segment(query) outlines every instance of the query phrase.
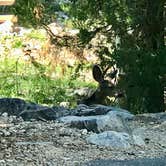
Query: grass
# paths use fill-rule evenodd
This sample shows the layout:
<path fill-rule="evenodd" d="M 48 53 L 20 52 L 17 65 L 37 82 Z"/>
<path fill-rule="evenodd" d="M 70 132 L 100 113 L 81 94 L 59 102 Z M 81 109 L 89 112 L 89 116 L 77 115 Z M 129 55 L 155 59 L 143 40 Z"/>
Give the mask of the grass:
<path fill-rule="evenodd" d="M 61 75 L 62 69 L 57 65 L 54 72 L 47 63 L 41 64 L 37 62 L 32 63 L 29 59 L 28 61 L 24 59 L 24 55 L 20 55 L 20 52 L 12 52 L 15 50 L 19 50 L 23 49 L 24 42 L 28 43 L 32 39 L 36 40 L 42 45 L 44 45 L 46 38 L 45 34 L 41 31 L 37 30 L 32 30 L 31 32 L 26 34 L 23 36 L 4 36 L 0 37 L 0 93 L 0 97 L 16 97 L 20 98 L 37 103 L 41 104 L 52 105 L 58 105 L 62 102 L 69 102 L 71 107 L 75 107 L 77 99 L 74 95 L 74 90 L 83 87 L 88 87 L 95 88 L 97 83 L 86 82 L 82 79 L 77 76 L 73 76 L 76 68 L 68 68 L 64 75 L 60 77 L 56 77 L 53 79 L 50 75 L 49 77 L 50 70 L 58 75 Z"/>
<path fill-rule="evenodd" d="M 34 29 L 30 32 L 32 33 L 27 34 L 27 38 L 28 37 L 32 39 L 36 39 L 41 41 L 46 40 L 46 38 L 45 34 L 42 33 L 38 30 L 34 30 Z"/>
<path fill-rule="evenodd" d="M 1 59 L 0 64 L 0 97 L 17 97 L 37 103 L 51 105 L 57 105 L 62 102 L 69 102 L 71 107 L 75 107 L 77 99 L 76 98 L 73 94 L 73 90 L 82 87 L 89 86 L 94 87 L 94 85 L 93 84 L 82 81 L 79 80 L 81 79 L 71 79 L 71 71 L 69 71 L 66 75 L 61 78 L 53 79 L 49 77 L 45 74 L 49 70 L 49 66 L 45 66 L 45 68 L 41 70 L 32 64 L 27 63 L 14 58 L 4 57 L 6 58 Z"/>

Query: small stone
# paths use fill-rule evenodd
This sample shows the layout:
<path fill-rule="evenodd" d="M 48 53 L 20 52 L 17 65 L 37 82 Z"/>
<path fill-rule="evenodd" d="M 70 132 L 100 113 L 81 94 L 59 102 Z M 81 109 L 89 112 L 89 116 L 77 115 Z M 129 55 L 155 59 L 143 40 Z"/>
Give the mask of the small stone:
<path fill-rule="evenodd" d="M 5 118 L 7 118 L 8 117 L 8 113 L 6 112 L 4 112 L 1 116 Z"/>
<path fill-rule="evenodd" d="M 70 103 L 68 102 L 61 102 L 60 105 L 62 107 L 68 108 L 70 105 Z"/>
<path fill-rule="evenodd" d="M 5 142 L 6 144 L 6 139 L 1 139 L 0 142 L 4 144 Z"/>
<path fill-rule="evenodd" d="M 11 156 L 10 152 L 6 152 L 5 154 L 5 158 L 10 158 Z"/>
<path fill-rule="evenodd" d="M 82 131 L 82 135 L 86 135 L 88 133 L 87 129 L 83 129 Z"/>
<path fill-rule="evenodd" d="M 145 151 L 139 151 L 140 154 L 145 154 Z"/>
<path fill-rule="evenodd" d="M 6 160 L 0 160 L 0 165 L 3 164 L 7 163 L 4 161 Z"/>
<path fill-rule="evenodd" d="M 140 136 L 134 135 L 133 136 L 134 144 L 138 146 L 145 146 L 145 142 L 144 141 Z"/>
<path fill-rule="evenodd" d="M 149 122 L 150 125 L 154 125 L 156 123 L 152 122 Z"/>

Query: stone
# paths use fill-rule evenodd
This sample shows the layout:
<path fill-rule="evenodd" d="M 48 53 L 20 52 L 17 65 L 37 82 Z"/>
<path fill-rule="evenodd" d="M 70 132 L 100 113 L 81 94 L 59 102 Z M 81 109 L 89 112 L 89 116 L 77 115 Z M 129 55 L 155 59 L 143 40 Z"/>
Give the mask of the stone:
<path fill-rule="evenodd" d="M 133 144 L 138 146 L 143 147 L 145 146 L 145 142 L 142 137 L 141 137 L 137 135 L 133 135 L 132 137 L 133 141 Z"/>
<path fill-rule="evenodd" d="M 71 127 L 74 127 L 80 129 L 87 129 L 89 131 L 98 132 L 97 126 L 97 122 L 96 122 L 99 117 L 100 116 L 89 116 L 85 117 L 73 116 L 65 116 L 67 117 L 62 117 L 58 119 L 60 123 L 61 122 L 62 122 L 66 124 L 70 124 Z"/>
<path fill-rule="evenodd" d="M 93 105 L 89 107 L 83 104 L 79 104 L 81 105 L 77 105 L 79 106 L 73 110 L 72 110 L 74 115 L 79 116 L 91 116 L 100 115 L 104 115 L 106 114 L 114 108 L 112 107 L 101 105 Z"/>
<path fill-rule="evenodd" d="M 131 145 L 134 145 L 144 147 L 145 145 L 145 144 L 144 140 L 140 137 L 135 135 L 131 135 L 127 133 L 123 132 L 110 131 L 106 131 L 98 134 L 93 134 L 86 138 L 87 142 L 91 143 L 96 145 L 109 147 L 117 149 L 119 148 L 123 148 L 126 149 L 131 147 Z"/>
<path fill-rule="evenodd" d="M 0 98 L 0 115 L 2 115 L 5 111 L 10 117 L 10 115 L 14 115 L 18 116 L 24 109 L 25 111 L 26 106 L 26 102 L 24 100 L 16 98 Z"/>
<path fill-rule="evenodd" d="M 0 115 L 5 116 L 12 116 L 14 119 L 14 116 L 18 117 L 22 117 L 25 120 L 30 120 L 34 119 L 39 120 L 55 120 L 59 117 L 69 115 L 69 111 L 64 107 L 50 107 L 44 106 L 30 102 L 27 102 L 21 99 L 17 98 L 1 98 L 0 101 Z"/>
<path fill-rule="evenodd" d="M 129 134 L 128 134 L 124 132 L 108 131 L 103 132 L 98 134 L 93 134 L 91 135 L 86 139 L 88 143 L 90 143 L 101 146 L 105 146 L 110 147 L 116 149 L 122 148 L 126 149 L 131 147 L 130 142 L 131 142 L 131 138 L 130 138 Z"/>
<path fill-rule="evenodd" d="M 121 131 L 130 132 L 130 128 L 127 123 L 129 119 L 130 120 L 133 119 L 134 115 L 128 112 L 129 111 L 121 110 L 113 110 L 115 111 L 110 111 L 106 114 L 108 115 L 103 116 L 100 118 L 98 118 L 97 122 L 98 130 L 101 131 L 113 130 L 114 131 Z"/>
<path fill-rule="evenodd" d="M 29 120 L 33 119 L 46 121 L 47 120 L 56 120 L 57 116 L 56 115 L 56 111 L 54 109 L 44 106 L 36 105 L 35 104 L 33 108 L 33 106 L 29 109 L 21 112 L 19 115 L 20 116 L 25 120 Z"/>
<path fill-rule="evenodd" d="M 59 121 L 65 123 L 69 124 L 73 127 L 75 127 L 81 129 L 87 129 L 88 131 L 99 132 L 110 130 L 117 131 L 124 131 L 129 132 L 130 130 L 130 129 L 127 124 L 127 121 L 133 118 L 135 116 L 133 115 L 127 111 L 119 110 L 111 111 L 107 112 L 108 110 L 113 109 L 113 107 L 105 107 L 104 111 L 103 112 L 101 111 L 104 115 L 96 115 L 96 112 L 100 112 L 99 111 L 97 106 L 97 110 L 96 108 L 92 109 L 86 109 L 82 115 L 85 115 L 85 111 L 87 113 L 88 111 L 88 115 L 90 115 L 90 111 L 91 112 L 95 114 L 95 116 L 69 116 L 59 118 Z M 78 112 L 75 114 L 78 115 Z M 107 113 L 106 115 L 106 111 Z"/>

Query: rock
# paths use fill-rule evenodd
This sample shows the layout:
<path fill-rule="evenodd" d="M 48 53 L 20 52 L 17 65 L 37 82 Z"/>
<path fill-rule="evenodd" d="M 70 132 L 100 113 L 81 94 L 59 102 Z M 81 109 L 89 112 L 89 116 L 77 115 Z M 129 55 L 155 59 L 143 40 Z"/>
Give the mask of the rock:
<path fill-rule="evenodd" d="M 57 117 L 56 112 L 54 109 L 44 106 L 41 106 L 36 104 L 34 105 L 32 104 L 29 108 L 29 109 L 23 111 L 18 115 L 20 116 L 25 120 L 29 120 L 33 119 L 46 121 L 44 120 L 56 120 Z"/>
<path fill-rule="evenodd" d="M 18 116 L 24 109 L 25 111 L 26 106 L 26 102 L 24 100 L 16 98 L 1 98 L 0 101 L 0 115 L 2 115 L 5 111 L 9 116 L 14 115 Z"/>
<path fill-rule="evenodd" d="M 101 146 L 105 146 L 110 147 L 115 149 L 124 148 L 124 149 L 129 148 L 131 147 L 130 142 L 131 144 L 131 139 L 129 135 L 129 134 L 123 132 L 109 131 L 105 131 L 105 132 L 98 134 L 93 134 L 91 135 L 86 139 L 88 143 L 90 143 Z"/>
<path fill-rule="evenodd" d="M 85 117 L 73 116 L 65 116 L 67 117 L 63 117 L 59 118 L 59 122 L 62 122 L 66 124 L 70 124 L 71 127 L 75 127 L 79 129 L 87 129 L 89 131 L 98 132 L 97 126 L 97 122 L 96 122 L 99 117 L 97 116 L 89 116 Z"/>
<path fill-rule="evenodd" d="M 74 114 L 79 115 L 86 115 L 86 113 L 89 115 L 91 115 L 91 113 L 95 113 L 93 114 L 97 116 L 68 116 L 59 118 L 59 121 L 65 123 L 69 124 L 73 127 L 75 127 L 81 129 L 87 129 L 88 131 L 99 132 L 110 130 L 117 131 L 124 131 L 129 132 L 130 129 L 129 128 L 127 125 L 127 121 L 133 118 L 135 116 L 133 115 L 127 111 L 120 110 L 110 111 L 109 110 L 113 109 L 113 107 L 102 107 L 106 109 L 101 109 L 101 113 L 102 113 L 105 115 L 97 115 L 95 114 L 100 114 L 100 107 L 97 107 L 93 109 L 89 109 L 81 110 L 78 114 L 78 112 Z M 105 114 L 108 110 L 109 112 L 106 114 Z"/>
<path fill-rule="evenodd" d="M 33 103 L 27 102 L 21 99 L 15 98 L 1 98 L 0 101 L 0 115 L 7 116 L 12 116 L 14 119 L 14 116 L 18 117 L 22 117 L 25 120 L 29 120 L 33 119 L 40 120 L 54 120 L 62 116 L 64 116 L 69 115 L 69 111 L 66 108 L 62 107 L 51 107 L 53 108 L 48 107 Z"/>
<path fill-rule="evenodd" d="M 70 106 L 70 103 L 68 102 L 61 102 L 60 105 L 61 107 L 65 107 L 66 108 Z"/>
<path fill-rule="evenodd" d="M 14 26 L 13 22 L 9 21 L 5 21 L 4 23 L 0 24 L 0 31 L 1 35 L 7 35 L 12 34 L 14 27 Z"/>
<path fill-rule="evenodd" d="M 137 135 L 133 135 L 132 140 L 133 138 L 133 145 L 136 145 L 141 147 L 145 146 L 145 142 L 142 137 L 141 137 Z"/>
<path fill-rule="evenodd" d="M 81 132 L 82 136 L 83 135 L 89 134 L 88 133 L 87 129 L 83 129 Z"/>
<path fill-rule="evenodd" d="M 73 110 L 73 114 L 77 116 L 91 116 L 100 115 L 104 115 L 106 114 L 114 108 L 112 107 L 101 105 L 94 105 L 89 107 L 83 104 L 79 104 L 81 105 L 77 105 L 79 106 Z"/>
<path fill-rule="evenodd" d="M 128 120 L 131 120 L 134 116 L 134 115 L 125 110 L 116 110 L 112 109 L 112 111 L 108 112 L 107 115 L 103 116 L 97 120 L 98 131 L 105 131 L 110 130 L 122 132 L 122 131 L 129 132 L 130 132 L 131 129 L 130 128 L 128 125 Z"/>
<path fill-rule="evenodd" d="M 70 110 L 63 106 L 53 106 L 52 108 L 56 113 L 56 118 L 57 118 L 70 115 L 72 114 L 71 110 Z"/>
<path fill-rule="evenodd" d="M 99 132 L 107 131 L 109 130 L 116 131 L 120 131 L 118 132 L 123 131 L 127 131 L 126 126 L 125 128 L 125 123 L 126 123 L 128 122 L 123 122 L 120 118 L 114 115 L 113 116 L 109 115 L 105 115 L 107 116 L 103 116 L 97 120 L 97 127 Z"/>
<path fill-rule="evenodd" d="M 8 114 L 9 113 L 5 112 L 1 115 L 3 118 L 8 118 Z"/>
<path fill-rule="evenodd" d="M 141 137 L 137 136 L 136 135 L 132 136 L 127 133 L 123 132 L 110 131 L 106 131 L 98 134 L 93 134 L 89 136 L 86 140 L 90 143 L 101 146 L 104 146 L 113 148 L 118 149 L 118 148 L 122 148 L 126 149 L 131 147 L 131 145 L 144 146 L 145 146 L 145 143 Z"/>

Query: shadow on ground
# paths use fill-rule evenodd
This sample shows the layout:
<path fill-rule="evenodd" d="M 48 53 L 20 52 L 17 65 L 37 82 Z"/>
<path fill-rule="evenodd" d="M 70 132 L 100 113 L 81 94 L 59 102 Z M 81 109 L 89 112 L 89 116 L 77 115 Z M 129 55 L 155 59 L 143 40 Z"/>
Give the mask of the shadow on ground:
<path fill-rule="evenodd" d="M 166 155 L 165 157 L 155 158 L 150 159 L 150 158 L 135 159 L 129 160 L 99 160 L 91 161 L 87 163 L 84 164 L 84 166 L 166 166 Z"/>

